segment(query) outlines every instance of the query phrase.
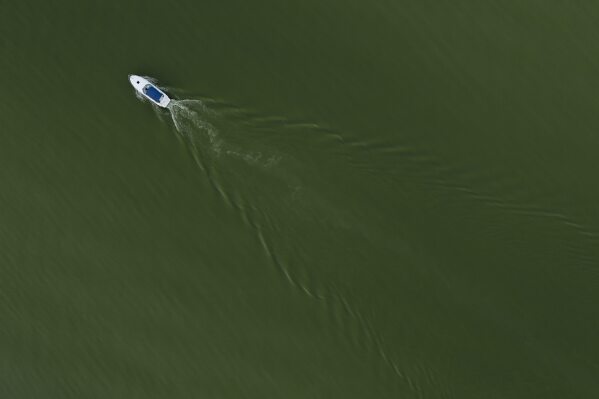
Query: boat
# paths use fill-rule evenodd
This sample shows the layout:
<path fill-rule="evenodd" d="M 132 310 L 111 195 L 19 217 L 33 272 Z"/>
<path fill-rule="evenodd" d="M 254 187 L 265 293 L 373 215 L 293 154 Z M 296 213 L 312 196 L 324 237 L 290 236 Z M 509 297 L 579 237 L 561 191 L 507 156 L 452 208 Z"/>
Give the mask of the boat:
<path fill-rule="evenodd" d="M 163 108 L 167 107 L 171 100 L 166 93 L 165 93 L 154 84 L 147 79 L 143 77 L 136 75 L 129 75 L 129 80 L 131 84 L 135 89 L 139 93 L 145 98 L 149 100 L 153 103 Z"/>

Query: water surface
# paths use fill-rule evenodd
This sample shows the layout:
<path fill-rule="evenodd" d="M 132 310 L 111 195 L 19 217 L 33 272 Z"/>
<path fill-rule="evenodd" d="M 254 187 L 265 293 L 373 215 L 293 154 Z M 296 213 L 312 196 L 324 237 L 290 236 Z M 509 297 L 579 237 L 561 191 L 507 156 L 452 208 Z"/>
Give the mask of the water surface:
<path fill-rule="evenodd" d="M 596 180 L 599 120 L 596 116 L 599 7 L 531 1 L 477 2 L 466 0 L 446 4 L 430 1 L 332 2 L 232 1 L 4 3 L 0 15 L 0 70 L 2 77 L 0 155 L 0 346 L 2 354 L 0 390 L 6 398 L 34 398 L 595 398 L 599 393 L 598 297 L 599 269 L 599 191 Z M 150 76 L 177 99 L 171 113 L 137 100 L 126 76 L 132 73 Z"/>

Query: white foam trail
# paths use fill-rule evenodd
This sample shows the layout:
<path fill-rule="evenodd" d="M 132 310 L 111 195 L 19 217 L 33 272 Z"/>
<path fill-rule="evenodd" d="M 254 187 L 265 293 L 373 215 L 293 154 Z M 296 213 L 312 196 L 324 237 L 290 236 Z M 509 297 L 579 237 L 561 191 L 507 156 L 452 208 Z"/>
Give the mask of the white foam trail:
<path fill-rule="evenodd" d="M 226 155 L 243 161 L 249 164 L 267 168 L 277 164 L 280 159 L 278 156 L 265 156 L 260 152 L 255 151 L 251 152 L 240 148 L 236 148 L 224 141 L 221 132 L 216 124 L 226 125 L 226 121 L 215 112 L 206 106 L 201 100 L 191 99 L 183 100 L 171 100 L 168 106 L 175 128 L 190 144 L 195 156 L 200 156 L 199 149 L 209 148 L 214 156 Z"/>
<path fill-rule="evenodd" d="M 207 138 L 211 148 L 217 155 L 221 154 L 223 144 L 219 137 L 219 132 L 214 126 L 203 118 L 198 111 L 205 111 L 205 107 L 201 101 L 197 100 L 172 100 L 168 105 L 176 130 L 186 138 L 194 143 Z"/>

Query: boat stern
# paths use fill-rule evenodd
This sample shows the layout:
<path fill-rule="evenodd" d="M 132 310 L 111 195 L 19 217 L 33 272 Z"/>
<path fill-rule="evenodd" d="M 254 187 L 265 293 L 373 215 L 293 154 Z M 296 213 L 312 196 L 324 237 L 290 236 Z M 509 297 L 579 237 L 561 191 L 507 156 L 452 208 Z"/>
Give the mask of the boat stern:
<path fill-rule="evenodd" d="M 168 106 L 171 101 L 171 100 L 165 93 L 161 99 L 158 105 L 164 108 L 168 108 Z"/>

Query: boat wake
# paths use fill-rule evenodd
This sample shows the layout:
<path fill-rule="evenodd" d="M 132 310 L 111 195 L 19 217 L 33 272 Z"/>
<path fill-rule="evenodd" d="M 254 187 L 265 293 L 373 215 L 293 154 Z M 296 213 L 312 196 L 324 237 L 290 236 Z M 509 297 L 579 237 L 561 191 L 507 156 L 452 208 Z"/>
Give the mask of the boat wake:
<path fill-rule="evenodd" d="M 228 142 L 222 137 L 224 132 L 234 136 L 236 129 L 216 112 L 205 105 L 203 101 L 195 99 L 187 99 L 183 100 L 171 100 L 168 106 L 172 120 L 177 131 L 190 147 L 193 157 L 200 167 L 205 170 L 201 156 L 219 157 L 226 156 L 238 159 L 255 166 L 270 167 L 276 165 L 281 158 L 276 155 L 267 155 L 259 151 L 249 151 Z"/>
<path fill-rule="evenodd" d="M 424 361 L 410 350 L 410 342 L 402 343 L 389 338 L 403 334 L 400 326 L 421 315 L 410 310 L 413 303 L 429 304 L 425 311 L 432 322 L 415 330 L 425 344 L 444 348 L 446 338 L 432 333 L 437 320 L 443 320 L 437 300 L 480 314 L 483 321 L 488 313 L 509 314 L 514 325 L 526 325 L 527 321 L 516 316 L 520 302 L 506 304 L 501 293 L 505 286 L 516 287 L 517 271 L 509 275 L 497 274 L 505 284 L 498 285 L 480 278 L 475 286 L 468 278 L 468 266 L 486 262 L 492 253 L 500 260 L 505 247 L 514 250 L 514 258 L 530 255 L 546 275 L 545 283 L 560 282 L 594 281 L 596 274 L 596 245 L 599 235 L 567 214 L 528 199 L 505 195 L 506 190 L 485 186 L 484 181 L 501 181 L 501 173 L 482 179 L 458 172 L 472 165 L 451 164 L 416 146 L 403 143 L 369 140 L 349 132 L 339 132 L 314 123 L 262 115 L 207 99 L 171 100 L 168 108 L 176 131 L 210 184 L 223 200 L 255 234 L 257 244 L 261 246 L 266 262 L 285 284 L 319 307 L 339 338 L 355 351 L 379 365 L 385 378 L 395 379 L 397 392 L 423 396 L 427 387 L 440 386 L 445 393 L 456 389 L 443 376 L 444 364 Z M 431 232 L 418 233 L 428 217 L 451 221 L 453 216 L 459 217 L 465 204 L 470 207 L 470 219 L 459 218 L 463 230 L 482 239 L 470 246 L 485 245 L 483 254 L 454 255 L 450 248 L 459 247 L 461 238 L 442 233 L 430 240 Z M 550 270 L 544 267 L 544 252 L 530 253 L 525 246 L 532 244 L 545 248 L 561 248 L 566 255 L 555 263 L 564 267 Z M 381 298 L 393 301 L 401 318 L 373 312 Z M 548 233 L 531 239 L 516 234 L 526 228 L 532 233 L 539 231 L 539 225 Z M 474 302 L 479 284 L 489 293 L 487 302 Z M 449 267 L 436 261 L 439 253 L 450 255 Z M 448 336 L 459 336 L 464 332 L 448 328 Z M 339 274 L 341 258 L 348 260 Z M 318 240 L 296 239 L 318 235 Z M 435 292 L 439 299 L 429 297 L 426 292 Z M 414 283 L 426 288 L 414 291 Z M 590 296 L 581 293 L 580 303 Z M 377 295 L 372 296 L 372 287 L 376 287 Z M 510 222 L 497 223 L 499 218 Z"/>

